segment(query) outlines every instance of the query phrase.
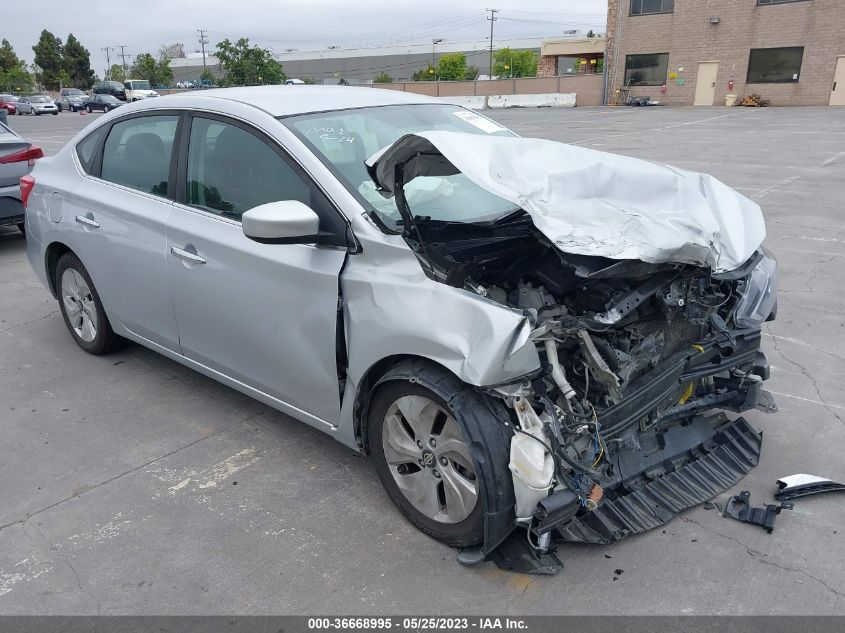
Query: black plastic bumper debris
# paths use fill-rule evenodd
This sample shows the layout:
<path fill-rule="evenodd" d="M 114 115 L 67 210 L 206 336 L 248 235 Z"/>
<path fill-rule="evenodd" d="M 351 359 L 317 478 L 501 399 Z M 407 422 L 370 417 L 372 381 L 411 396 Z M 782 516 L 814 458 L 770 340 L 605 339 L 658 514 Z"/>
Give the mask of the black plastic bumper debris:
<path fill-rule="evenodd" d="M 728 501 L 725 508 L 724 515 L 734 519 L 738 521 L 762 527 L 770 534 L 772 533 L 775 520 L 782 510 L 794 508 L 791 503 L 783 503 L 780 505 L 769 504 L 763 507 L 752 507 L 750 503 L 750 491 L 743 491 L 738 495 L 731 496 Z"/>
<path fill-rule="evenodd" d="M 539 532 L 555 529 L 563 541 L 608 544 L 627 536 L 644 532 L 664 524 L 686 509 L 707 501 L 735 484 L 758 463 L 763 436 L 742 417 L 713 427 L 713 418 L 698 418 L 688 425 L 675 427 L 660 435 L 654 447 L 620 452 L 614 461 L 620 474 L 618 483 L 605 488 L 605 500 L 596 510 L 573 517 L 565 511 L 563 521 L 558 521 L 552 513 L 541 523 Z"/>

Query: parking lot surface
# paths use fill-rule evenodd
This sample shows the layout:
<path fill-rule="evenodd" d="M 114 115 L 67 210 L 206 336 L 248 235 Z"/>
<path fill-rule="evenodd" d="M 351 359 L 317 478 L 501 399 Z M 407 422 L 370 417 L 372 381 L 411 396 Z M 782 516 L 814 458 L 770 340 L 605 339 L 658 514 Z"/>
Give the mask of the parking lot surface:
<path fill-rule="evenodd" d="M 13 227 L 0 229 L 0 614 L 283 614 L 287 613 L 406 614 L 845 614 L 845 504 L 840 493 L 800 499 L 778 518 L 773 535 L 698 507 L 657 530 L 606 547 L 566 545 L 558 550 L 565 569 L 555 578 L 508 574 L 489 564 L 467 569 L 456 564 L 453 551 L 412 528 L 391 505 L 369 462 L 324 435 L 136 344 L 108 357 L 88 356 L 74 344 L 48 291 L 37 282 L 26 260 L 24 239 Z M 663 162 L 715 175 L 762 205 L 768 226 L 767 244 L 780 263 L 779 317 L 765 327 L 764 346 L 773 367 L 769 383 L 781 412 L 746 415 L 765 434 L 761 464 L 731 491 L 750 490 L 753 505 L 771 504 L 777 478 L 799 472 L 845 480 L 845 210 L 845 109 L 580 108 L 501 110 L 490 115 L 520 133 Z M 48 117 L 10 117 L 10 126 L 52 154 L 94 117 L 64 113 Z"/>

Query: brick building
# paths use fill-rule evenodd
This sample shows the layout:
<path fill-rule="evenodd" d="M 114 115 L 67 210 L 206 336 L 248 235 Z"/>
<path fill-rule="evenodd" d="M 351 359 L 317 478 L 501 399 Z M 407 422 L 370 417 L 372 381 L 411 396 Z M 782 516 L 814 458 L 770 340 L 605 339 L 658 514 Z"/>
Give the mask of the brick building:
<path fill-rule="evenodd" d="M 726 95 L 759 94 L 773 105 L 845 105 L 845 0 L 609 0 L 606 51 L 609 103 L 622 101 L 628 92 L 633 96 L 648 96 L 671 105 L 703 105 L 724 104 Z"/>

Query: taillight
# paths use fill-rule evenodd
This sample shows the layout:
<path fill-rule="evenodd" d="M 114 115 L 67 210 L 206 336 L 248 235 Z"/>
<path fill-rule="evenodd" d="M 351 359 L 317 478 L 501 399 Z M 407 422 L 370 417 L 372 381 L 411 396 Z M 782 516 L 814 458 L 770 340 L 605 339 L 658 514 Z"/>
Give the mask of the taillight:
<path fill-rule="evenodd" d="M 6 164 L 22 162 L 28 162 L 29 166 L 33 166 L 36 160 L 45 156 L 41 148 L 35 146 L 31 146 L 28 148 L 0 157 L 0 164 Z"/>
<path fill-rule="evenodd" d="M 35 181 L 34 177 L 28 175 L 20 178 L 20 187 L 22 203 L 25 209 L 27 206 L 29 196 L 33 189 L 35 185 Z"/>

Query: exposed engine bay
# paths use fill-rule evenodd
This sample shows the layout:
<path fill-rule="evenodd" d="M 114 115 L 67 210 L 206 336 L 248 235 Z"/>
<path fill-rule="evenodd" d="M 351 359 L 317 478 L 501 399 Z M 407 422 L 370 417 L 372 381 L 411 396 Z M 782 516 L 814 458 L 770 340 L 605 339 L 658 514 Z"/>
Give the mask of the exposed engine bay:
<path fill-rule="evenodd" d="M 497 221 L 473 224 L 442 222 L 416 216 L 405 237 L 430 277 L 525 313 L 531 325 L 531 337 L 540 354 L 542 369 L 519 384 L 497 386 L 495 391 L 510 404 L 515 418 L 510 468 L 514 479 L 517 521 L 527 527 L 538 550 L 548 545 L 551 529 L 568 541 L 609 542 L 639 529 L 602 524 L 585 527 L 577 519 L 650 483 L 694 461 L 699 442 L 707 443 L 718 428 L 731 424 L 725 415 L 703 416 L 715 409 L 739 412 L 751 409 L 774 410 L 774 402 L 760 386 L 768 376 L 768 364 L 759 349 L 761 321 L 774 317 L 774 290 L 766 274 L 766 288 L 760 288 L 754 272 L 774 265 L 761 249 L 739 269 L 719 275 L 695 265 L 617 260 L 561 252 L 536 230 L 527 214 L 518 211 Z M 679 454 L 666 454 L 667 444 L 679 449 Z M 743 427 L 740 431 L 752 439 L 756 432 Z"/>

